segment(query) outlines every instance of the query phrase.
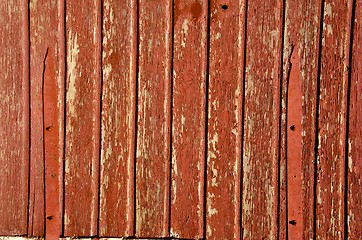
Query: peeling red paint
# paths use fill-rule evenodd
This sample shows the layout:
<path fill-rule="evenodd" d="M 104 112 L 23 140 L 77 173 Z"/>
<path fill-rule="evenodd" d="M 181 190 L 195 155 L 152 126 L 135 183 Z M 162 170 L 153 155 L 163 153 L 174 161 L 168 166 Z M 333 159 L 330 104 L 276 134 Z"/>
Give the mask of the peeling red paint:
<path fill-rule="evenodd" d="M 361 175 L 362 171 L 360 118 L 361 102 L 361 0 L 325 1 L 268 0 L 212 1 L 201 0 L 173 1 L 128 0 L 121 3 L 115 0 L 50 1 L 38 0 L 24 1 L 13 0 L 0 2 L 0 65 L 2 69 L 0 76 L 0 232 L 1 236 L 44 236 L 48 239 L 68 239 L 72 237 L 117 238 L 248 239 L 317 239 L 342 238 L 357 239 L 361 234 Z"/>

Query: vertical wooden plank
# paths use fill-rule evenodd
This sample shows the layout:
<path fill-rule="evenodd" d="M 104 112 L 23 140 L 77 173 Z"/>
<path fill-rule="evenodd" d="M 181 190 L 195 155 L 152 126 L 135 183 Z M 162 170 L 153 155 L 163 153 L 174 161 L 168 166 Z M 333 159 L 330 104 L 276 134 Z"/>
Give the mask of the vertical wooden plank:
<path fill-rule="evenodd" d="M 206 218 L 206 237 L 212 239 L 240 239 L 240 212 L 241 154 L 242 123 L 243 69 L 244 63 L 245 1 L 212 1 L 210 8 L 210 50 L 208 102 L 207 165 Z"/>
<path fill-rule="evenodd" d="M 0 51 L 0 64 L 1 68 L 0 77 L 0 115 L 0 187 L 0 235 L 27 235 L 28 187 L 29 157 L 29 35 L 28 12 L 28 1 L 13 0 L 0 2 L 0 40 L 1 44 Z"/>
<path fill-rule="evenodd" d="M 63 79 L 63 74 L 61 75 L 63 69 L 59 69 L 58 62 L 63 62 L 60 58 L 65 56 L 56 48 L 47 48 L 43 66 L 43 100 L 44 108 L 43 112 L 44 116 L 44 124 L 43 128 L 44 134 L 44 152 L 45 156 L 44 160 L 45 166 L 45 196 L 46 238 L 53 239 L 59 238 L 62 233 L 61 231 L 62 225 L 61 207 L 62 193 L 60 172 L 62 156 L 60 138 L 61 131 L 59 127 L 61 125 L 59 115 L 61 112 L 58 103 L 60 99 L 58 83 L 61 82 L 59 78 Z M 54 16 L 58 16 L 56 12 Z M 53 46 L 57 46 L 56 42 Z"/>
<path fill-rule="evenodd" d="M 317 197 L 316 222 L 316 239 L 344 238 L 345 219 L 344 202 L 345 187 L 346 127 L 346 123 L 348 80 L 351 13 L 351 1 L 331 1 L 327 0 L 324 2 L 323 17 L 323 28 L 321 45 L 320 94 L 319 98 L 318 143 L 318 156 L 317 163 L 318 167 L 316 197 Z"/>
<path fill-rule="evenodd" d="M 172 39 L 172 2 L 167 0 L 159 1 L 139 0 L 139 61 L 138 84 L 138 114 L 137 137 L 136 170 L 136 237 L 165 237 L 169 235 L 169 205 L 170 183 L 170 157 L 171 85 Z"/>
<path fill-rule="evenodd" d="M 362 30 L 361 26 L 362 14 L 362 0 L 356 0 L 355 2 L 354 10 L 353 29 L 352 33 L 353 35 L 352 41 L 353 39 L 351 62 L 351 71 L 349 113 L 348 149 L 348 168 L 347 172 L 348 180 L 347 189 L 348 187 L 348 196 L 347 194 L 348 204 L 347 220 L 348 226 L 348 239 L 359 239 L 362 235 L 362 185 L 362 131 L 360 126 L 362 122 L 362 58 L 361 60 L 362 52 Z"/>
<path fill-rule="evenodd" d="M 283 58 L 283 83 L 282 121 L 281 166 L 284 170 L 281 173 L 280 179 L 284 176 L 286 183 L 286 193 L 287 201 L 281 204 L 281 209 L 286 205 L 287 218 L 280 213 L 280 218 L 284 227 L 280 226 L 280 238 L 286 238 L 286 228 L 288 228 L 288 237 L 299 239 L 309 239 L 313 238 L 314 219 L 314 166 L 315 160 L 316 114 L 319 47 L 319 36 L 321 20 L 320 15 L 322 3 L 318 1 L 311 2 L 307 1 L 286 0 L 285 5 L 285 20 L 284 35 Z"/>
<path fill-rule="evenodd" d="M 101 2 L 97 0 L 84 0 L 80 1 L 66 1 L 66 40 L 67 46 L 66 50 L 67 60 L 66 99 L 66 132 L 65 161 L 64 232 L 64 236 L 92 236 L 97 235 L 98 203 L 99 160 L 100 138 L 100 123 L 101 67 Z"/>
<path fill-rule="evenodd" d="M 33 236 L 43 236 L 45 232 L 45 223 L 44 214 L 45 210 L 44 181 L 44 166 L 43 131 L 43 100 L 42 96 L 43 64 L 48 47 L 43 44 L 44 39 L 42 39 L 44 34 L 49 32 L 42 23 L 42 19 L 46 19 L 42 15 L 41 10 L 45 9 L 49 11 L 48 5 L 43 8 L 34 1 L 30 1 L 29 13 L 30 15 L 30 110 L 31 108 L 30 117 L 31 128 L 30 135 L 30 168 L 29 219 L 28 235 Z M 45 20 L 49 22 L 49 17 Z"/>
<path fill-rule="evenodd" d="M 61 175 L 62 155 L 63 150 L 62 145 L 63 139 L 62 135 L 63 129 L 62 124 L 63 120 L 64 96 L 64 32 L 60 27 L 64 17 L 61 13 L 61 4 L 57 1 L 43 2 L 45 1 L 30 1 L 30 69 L 31 73 L 30 78 L 31 102 L 31 146 L 30 151 L 31 161 L 30 172 L 29 225 L 28 234 L 31 236 L 44 236 L 45 219 L 47 219 L 46 229 L 49 237 L 59 237 L 61 234 L 61 204 L 60 191 L 62 179 Z"/>
<path fill-rule="evenodd" d="M 257 0 L 248 2 L 247 10 L 246 53 L 245 86 L 244 146 L 243 159 L 243 177 L 242 210 L 243 238 L 258 238 L 277 239 L 278 231 L 278 176 L 280 116 L 281 112 L 280 106 L 281 96 L 280 87 L 281 61 L 283 1 L 277 0 L 261 1 Z"/>
<path fill-rule="evenodd" d="M 192 239 L 202 238 L 204 229 L 204 189 L 205 157 L 205 139 L 206 75 L 207 53 L 207 25 L 208 3 L 204 0 L 188 0 L 186 1 L 175 1 L 174 11 L 175 15 L 174 20 L 173 87 L 172 134 L 172 177 L 171 200 L 171 236 Z"/>
<path fill-rule="evenodd" d="M 106 0 L 103 4 L 103 51 L 102 55 L 103 81 L 102 106 L 102 132 L 100 198 L 100 236 L 112 236 L 117 237 L 134 235 L 134 170 L 135 130 L 136 90 L 137 36 L 137 8 L 135 0 L 129 0 L 122 3 L 112 0 Z"/>

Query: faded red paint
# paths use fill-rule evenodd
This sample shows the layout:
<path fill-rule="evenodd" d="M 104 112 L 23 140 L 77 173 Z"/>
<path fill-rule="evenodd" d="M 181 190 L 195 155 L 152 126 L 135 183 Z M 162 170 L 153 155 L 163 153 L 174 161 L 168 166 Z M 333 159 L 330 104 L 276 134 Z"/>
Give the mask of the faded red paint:
<path fill-rule="evenodd" d="M 139 51 L 138 74 L 137 130 L 136 163 L 136 237 L 165 237 L 169 236 L 169 218 L 170 178 L 171 102 L 172 26 L 172 5 L 170 1 L 166 0 L 159 1 L 139 0 Z"/>
<path fill-rule="evenodd" d="M 349 127 L 347 147 L 348 149 L 348 168 L 346 173 L 348 177 L 348 181 L 347 185 L 348 189 L 347 202 L 347 219 L 348 235 L 349 239 L 359 239 L 362 235 L 362 188 L 362 130 L 361 126 L 362 122 L 362 61 L 361 57 L 362 55 L 362 29 L 361 25 L 362 13 L 362 0 L 356 0 L 355 13 L 353 26 L 352 39 L 353 40 L 351 62 L 349 66 L 351 73 L 350 87 L 349 118 Z"/>
<path fill-rule="evenodd" d="M 0 235 L 46 236 L 47 240 L 62 237 L 121 237 L 208 239 L 247 239 L 251 238 L 290 239 L 360 238 L 361 233 L 361 133 L 360 129 L 361 61 L 361 0 L 323 1 L 270 0 L 266 1 L 207 1 L 203 0 L 171 1 L 128 0 L 121 3 L 115 0 L 49 1 L 40 0 L 22 1 L 3 1 L 0 5 L 0 39 L 3 43 L 0 48 L 0 95 L 2 100 L 0 104 Z"/>
<path fill-rule="evenodd" d="M 66 1 L 66 58 L 67 62 L 66 69 L 67 73 L 66 78 L 66 95 L 65 144 L 64 191 L 64 215 L 63 220 L 65 236 L 96 236 L 98 233 L 98 210 L 99 174 L 100 136 L 100 111 L 101 87 L 101 2 L 97 0 L 85 0 L 81 1 Z"/>
<path fill-rule="evenodd" d="M 204 186 L 205 158 L 206 90 L 207 39 L 207 13 L 208 8 L 207 1 L 192 1 L 175 1 L 174 43 L 173 60 L 173 88 L 172 121 L 172 168 L 171 183 L 170 236 L 177 237 L 191 239 L 204 237 Z M 195 59 L 195 61 L 190 61 L 190 59 Z"/>
<path fill-rule="evenodd" d="M 245 25 L 243 22 L 245 14 L 245 4 L 234 1 L 212 1 L 210 8 L 210 30 L 208 95 L 207 138 L 207 162 L 206 191 L 205 195 L 206 207 L 205 211 L 206 219 L 206 231 L 205 235 L 207 239 L 240 239 L 240 227 L 241 159 L 242 153 L 241 149 L 242 127 L 242 118 L 243 74 L 242 70 L 244 65 L 244 31 Z M 227 9 L 223 8 L 223 5 L 227 6 Z"/>
<path fill-rule="evenodd" d="M 283 84 L 282 121 L 281 163 L 280 168 L 281 199 L 280 208 L 282 212 L 279 217 L 280 221 L 280 237 L 284 238 L 302 234 L 302 238 L 313 238 L 314 220 L 314 183 L 315 145 L 317 94 L 318 66 L 318 60 L 320 53 L 319 39 L 320 40 L 319 32 L 320 23 L 321 1 L 310 2 L 304 1 L 287 1 L 285 7 L 285 15 L 286 17 L 285 24 L 283 58 Z M 286 171 L 290 160 L 294 160 L 300 167 L 300 178 L 296 177 L 296 182 L 290 184 L 287 180 L 287 176 L 291 177 L 293 173 Z M 301 209 L 302 219 L 296 219 L 296 225 L 289 224 L 289 221 L 295 220 L 284 217 L 286 213 L 286 206 L 289 209 Z M 296 154 L 297 159 L 287 159 L 287 148 L 291 154 L 289 143 L 297 147 L 297 151 L 301 147 L 302 155 Z M 296 134 L 291 132 L 290 125 L 286 121 L 291 122 L 290 116 L 299 123 L 300 120 L 301 125 Z M 293 86 L 287 86 L 288 80 L 292 80 L 297 87 L 299 82 L 301 89 L 296 90 Z M 287 133 L 298 140 L 286 142 Z M 287 195 L 287 186 L 290 198 L 283 200 L 283 196 Z M 294 173 L 298 173 L 298 169 L 295 169 Z M 291 114 L 290 108 L 295 112 Z M 299 80 L 295 79 L 296 75 Z M 298 59 L 297 63 L 294 59 Z"/>
<path fill-rule="evenodd" d="M 59 91 L 57 87 L 58 84 L 57 79 L 57 63 L 55 55 L 56 53 L 54 48 L 51 49 L 47 48 L 43 68 L 44 66 L 43 79 L 43 87 L 44 120 L 43 133 L 44 139 L 44 143 L 45 187 L 45 197 L 46 237 L 50 239 L 54 239 L 60 235 L 61 231 L 61 219 L 62 221 L 61 212 L 61 204 L 62 198 L 58 197 L 62 195 L 60 184 L 61 179 L 59 170 L 61 166 L 60 162 L 59 139 L 59 108 L 58 101 Z"/>
<path fill-rule="evenodd" d="M 28 199 L 29 146 L 29 47 L 28 36 L 29 38 L 28 12 L 27 1 L 13 0 L 0 3 L 0 39 L 1 43 L 0 52 L 0 99 L 0 195 L 0 235 L 27 235 Z"/>
<path fill-rule="evenodd" d="M 245 71 L 244 133 L 243 144 L 243 174 L 242 207 L 243 238 L 260 238 L 277 239 L 278 231 L 278 176 L 279 146 L 280 138 L 279 134 L 281 109 L 280 108 L 281 95 L 280 88 L 281 60 L 282 44 L 281 40 L 282 32 L 283 1 L 277 0 L 259 1 L 248 2 L 247 11 L 246 48 Z"/>
<path fill-rule="evenodd" d="M 288 234 L 296 239 L 302 239 L 303 231 L 302 206 L 303 208 L 302 199 L 303 196 L 302 191 L 303 188 L 302 183 L 302 110 L 302 86 L 300 74 L 300 60 L 297 52 L 298 46 L 296 46 L 290 57 L 290 69 L 287 93 L 288 93 L 287 112 L 287 124 L 288 128 L 287 135 L 287 178 L 288 186 L 287 190 L 288 196 Z"/>
<path fill-rule="evenodd" d="M 99 236 L 134 236 L 134 186 L 135 142 L 136 91 L 137 59 L 137 8 L 135 0 L 126 1 L 122 4 L 117 1 L 111 0 L 103 1 L 103 37 L 102 68 L 103 74 L 102 97 L 102 122 L 100 172 L 100 203 Z"/>
<path fill-rule="evenodd" d="M 319 100 L 318 137 L 317 180 L 316 199 L 316 238 L 320 239 L 343 238 L 345 230 L 345 202 L 343 197 L 345 194 L 345 179 L 346 139 L 346 124 L 348 81 L 350 34 L 351 30 L 350 26 L 352 0 L 337 1 L 325 1 L 324 4 L 321 55 Z"/>
<path fill-rule="evenodd" d="M 31 86 L 30 84 L 31 96 L 31 153 L 29 218 L 28 234 L 31 236 L 43 236 L 46 228 L 46 236 L 54 238 L 62 234 L 62 206 L 63 198 L 62 189 L 63 171 L 62 165 L 63 163 L 64 105 L 64 27 L 63 18 L 59 18 L 64 14 L 64 6 L 61 4 L 58 5 L 53 2 L 30 1 L 30 30 L 31 34 L 30 43 L 31 47 L 30 56 Z"/>

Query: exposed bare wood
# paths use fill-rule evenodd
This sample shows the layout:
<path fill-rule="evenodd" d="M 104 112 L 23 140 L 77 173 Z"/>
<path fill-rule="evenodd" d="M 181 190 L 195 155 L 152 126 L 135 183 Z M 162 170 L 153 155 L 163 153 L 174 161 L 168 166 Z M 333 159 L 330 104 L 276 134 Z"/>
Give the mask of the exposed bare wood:
<path fill-rule="evenodd" d="M 134 198 L 135 128 L 136 101 L 137 51 L 137 10 L 136 1 L 132 0 L 128 0 L 121 4 L 119 1 L 109 0 L 103 1 L 103 42 L 102 63 L 103 77 L 102 100 L 102 130 L 101 137 L 102 145 L 101 149 L 100 184 L 100 213 L 99 232 L 100 236 L 134 236 Z"/>

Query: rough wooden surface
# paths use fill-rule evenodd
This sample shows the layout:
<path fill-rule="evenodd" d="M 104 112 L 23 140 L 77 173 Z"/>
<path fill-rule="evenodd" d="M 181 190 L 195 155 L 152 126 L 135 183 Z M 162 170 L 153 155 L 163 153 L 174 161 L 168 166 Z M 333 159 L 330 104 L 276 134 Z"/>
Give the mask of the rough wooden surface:
<path fill-rule="evenodd" d="M 184 1 L 175 1 L 174 12 L 174 40 L 173 63 L 173 88 L 172 121 L 172 173 L 170 231 L 171 236 L 191 239 L 203 237 L 204 225 L 204 184 L 205 162 L 205 129 L 206 85 L 207 43 L 207 20 L 208 6 L 207 1 L 192 0 Z"/>
<path fill-rule="evenodd" d="M 66 68 L 67 72 L 66 81 L 66 105 L 65 168 L 64 183 L 65 181 L 64 212 L 64 236 L 97 236 L 98 216 L 99 161 L 100 139 L 101 65 L 101 29 L 100 24 L 101 10 L 101 2 L 97 0 L 85 0 L 81 1 L 66 1 L 66 55 L 67 63 Z"/>
<path fill-rule="evenodd" d="M 361 223 L 362 219 L 362 157 L 362 132 L 361 128 L 362 118 L 361 111 L 362 113 L 362 58 L 361 60 L 362 52 L 362 30 L 361 26 L 362 14 L 362 0 L 357 0 L 354 11 L 352 38 L 353 42 L 352 46 L 350 69 L 351 73 L 350 78 L 350 86 L 349 119 L 348 144 L 348 168 L 346 169 L 348 178 L 348 182 L 347 186 L 348 190 L 347 197 L 347 217 L 348 235 L 349 239 L 359 239 L 362 235 L 362 227 Z"/>
<path fill-rule="evenodd" d="M 278 210 L 278 175 L 280 112 L 280 82 L 281 48 L 283 1 L 249 1 L 247 6 L 246 53 L 245 84 L 245 98 L 244 107 L 245 111 L 244 122 L 243 165 L 242 215 L 243 238 L 260 238 L 276 239 L 278 232 L 277 216 Z"/>
<path fill-rule="evenodd" d="M 207 153 L 207 184 L 205 199 L 206 197 L 206 238 L 215 239 L 240 239 L 240 193 L 241 153 L 242 119 L 242 102 L 243 90 L 242 79 L 243 75 L 244 39 L 244 26 L 245 6 L 243 2 L 227 1 L 212 1 L 210 8 L 210 42 L 208 98 Z"/>
<path fill-rule="evenodd" d="M 29 210 L 29 221 L 28 234 L 31 236 L 44 236 L 46 227 L 48 237 L 55 237 L 61 235 L 61 213 L 62 195 L 60 190 L 62 179 L 63 130 L 64 102 L 64 39 L 62 8 L 62 4 L 58 5 L 58 1 L 30 1 L 30 63 L 31 120 L 30 177 Z M 47 218 L 43 218 L 45 213 Z"/>
<path fill-rule="evenodd" d="M 282 130 L 281 157 L 280 174 L 281 184 L 285 184 L 286 194 L 286 201 L 281 198 L 280 209 L 287 207 L 286 211 L 288 215 L 286 219 L 279 216 L 281 220 L 280 227 L 280 238 L 293 237 L 307 239 L 313 238 L 314 218 L 314 175 L 316 127 L 316 111 L 317 91 L 320 23 L 321 1 L 312 2 L 288 0 L 285 6 L 285 18 L 283 56 L 283 66 L 282 119 L 283 125 Z M 283 228 L 284 223 L 288 226 Z M 286 155 L 283 157 L 284 151 Z"/>
<path fill-rule="evenodd" d="M 134 236 L 134 181 L 135 119 L 136 107 L 137 41 L 137 10 L 136 1 L 132 0 L 128 0 L 121 4 L 117 1 L 111 0 L 103 1 L 103 41 L 102 64 L 103 76 L 102 99 L 102 137 L 100 177 L 100 209 L 99 230 L 100 236 Z"/>
<path fill-rule="evenodd" d="M 344 199 L 345 189 L 345 185 L 346 131 L 346 122 L 348 81 L 350 34 L 351 5 L 351 1 L 325 1 L 323 7 L 323 23 L 321 47 L 321 54 L 319 99 L 318 122 L 318 139 L 317 180 L 316 198 L 317 202 L 316 209 L 316 238 L 319 239 L 343 238 L 345 233 L 345 203 Z"/>
<path fill-rule="evenodd" d="M 136 237 L 146 237 L 150 236 L 159 237 L 164 237 L 169 236 L 169 215 L 170 181 L 170 140 L 171 118 L 171 74 L 172 40 L 172 2 L 165 0 L 159 1 L 139 0 L 139 53 L 138 76 L 138 94 L 137 139 L 136 162 Z"/>
<path fill-rule="evenodd" d="M 361 183 L 362 155 L 361 108 L 361 0 L 317 0 L 217 1 L 195 0 L 176 1 L 132 0 L 30 1 L 8 0 L 0 4 L 0 123 L 0 236 L 16 236 L 43 236 L 47 239 L 93 238 L 252 239 L 359 239 L 362 234 Z"/>
<path fill-rule="evenodd" d="M 0 235 L 27 235 L 28 197 L 29 146 L 29 39 L 28 8 L 27 1 L 14 0 L 0 2 L 0 40 L 1 44 L 0 51 L 0 99 L 0 194 Z"/>

